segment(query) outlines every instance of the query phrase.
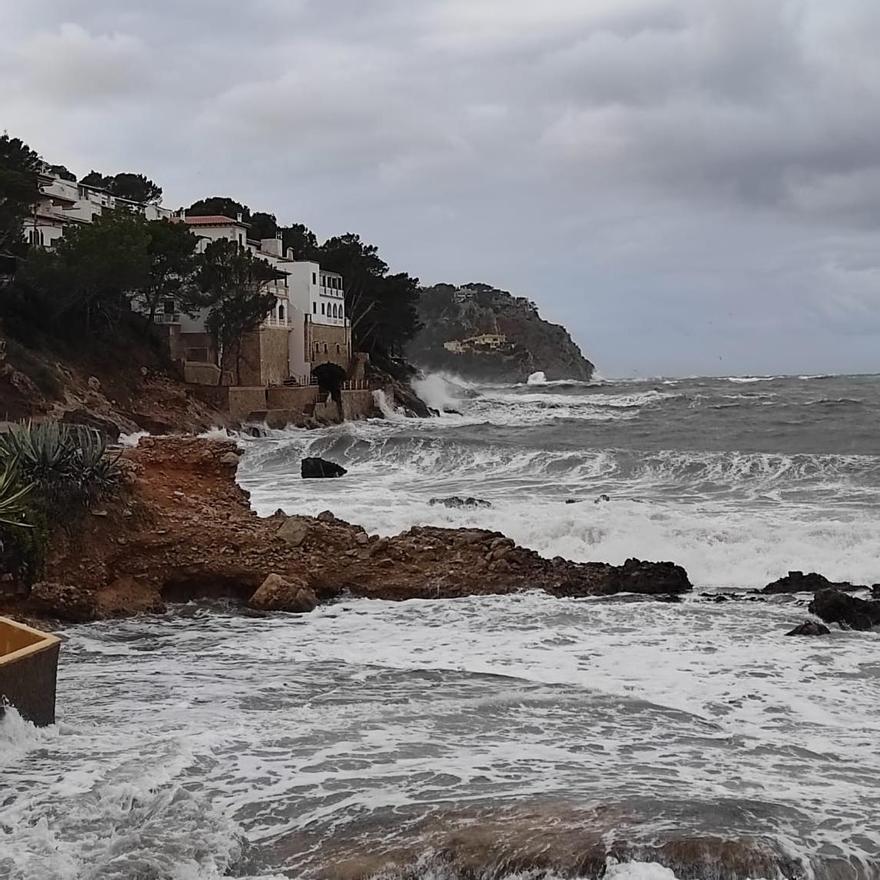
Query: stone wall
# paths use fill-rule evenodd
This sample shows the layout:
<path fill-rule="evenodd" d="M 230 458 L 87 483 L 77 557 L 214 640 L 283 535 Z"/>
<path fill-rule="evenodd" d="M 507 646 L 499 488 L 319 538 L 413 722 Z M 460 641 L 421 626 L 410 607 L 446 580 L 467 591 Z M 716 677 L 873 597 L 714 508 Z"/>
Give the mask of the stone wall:
<path fill-rule="evenodd" d="M 348 371 L 350 359 L 350 326 L 326 325 L 309 322 L 306 329 L 306 355 L 313 368 L 320 364 L 328 362 L 337 364 Z"/>
<path fill-rule="evenodd" d="M 261 327 L 261 329 L 242 335 L 238 379 L 242 385 L 278 385 L 289 377 L 289 330 L 284 327 Z"/>
<path fill-rule="evenodd" d="M 267 389 L 263 386 L 258 387 L 235 386 L 228 388 L 228 404 L 230 417 L 238 421 L 245 420 L 252 412 L 262 412 L 268 410 L 267 399 Z"/>
<path fill-rule="evenodd" d="M 344 420 L 357 420 L 376 416 L 378 412 L 372 390 L 351 390 L 342 392 L 343 416 Z"/>
<path fill-rule="evenodd" d="M 317 384 L 307 386 L 286 386 L 270 387 L 267 392 L 268 409 L 281 409 L 305 412 L 310 411 L 319 398 L 319 390 Z"/>
<path fill-rule="evenodd" d="M 187 361 L 183 365 L 185 382 L 192 384 L 215 386 L 219 386 L 220 370 L 215 364 Z"/>

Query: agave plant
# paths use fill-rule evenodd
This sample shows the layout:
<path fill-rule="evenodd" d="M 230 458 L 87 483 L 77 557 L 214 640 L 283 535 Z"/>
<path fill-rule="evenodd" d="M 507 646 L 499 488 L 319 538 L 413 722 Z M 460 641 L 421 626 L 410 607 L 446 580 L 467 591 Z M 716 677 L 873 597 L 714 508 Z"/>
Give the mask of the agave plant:
<path fill-rule="evenodd" d="M 23 487 L 18 483 L 19 477 L 14 462 L 7 462 L 0 473 L 0 526 L 4 526 L 31 528 L 29 524 L 22 521 L 26 511 L 26 500 L 32 489 L 31 484 Z"/>
<path fill-rule="evenodd" d="M 47 513 L 54 516 L 65 513 L 69 507 L 82 507 L 112 492 L 118 483 L 120 475 L 118 456 L 113 456 L 107 448 L 104 438 L 96 430 L 81 426 L 71 426 L 52 421 L 14 425 L 0 440 L 0 460 L 6 460 L 7 466 L 14 461 L 23 482 L 30 483 Z"/>

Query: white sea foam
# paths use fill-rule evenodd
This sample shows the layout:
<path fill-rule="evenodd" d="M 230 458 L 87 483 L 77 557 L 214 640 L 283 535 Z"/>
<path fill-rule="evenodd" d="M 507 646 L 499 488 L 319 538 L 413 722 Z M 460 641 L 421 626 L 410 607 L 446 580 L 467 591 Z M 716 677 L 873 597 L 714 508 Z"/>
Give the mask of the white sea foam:
<path fill-rule="evenodd" d="M 124 433 L 119 436 L 118 441 L 119 445 L 129 448 L 137 447 L 141 439 L 151 436 L 148 431 L 139 431 L 128 434 Z"/>

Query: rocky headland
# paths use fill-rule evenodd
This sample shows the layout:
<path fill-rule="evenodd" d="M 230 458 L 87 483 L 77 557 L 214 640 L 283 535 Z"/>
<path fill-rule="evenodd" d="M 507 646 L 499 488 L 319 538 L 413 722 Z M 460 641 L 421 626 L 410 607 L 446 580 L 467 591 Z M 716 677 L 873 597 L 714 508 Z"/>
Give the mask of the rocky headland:
<path fill-rule="evenodd" d="M 393 600 L 447 598 L 540 589 L 557 596 L 580 597 L 630 592 L 662 596 L 691 590 L 685 569 L 671 563 L 630 560 L 621 566 L 544 558 L 495 531 L 417 527 L 393 537 L 378 537 L 325 511 L 316 518 L 278 514 L 261 518 L 250 507 L 247 493 L 234 481 L 240 455 L 234 442 L 185 437 L 146 438 L 123 454 L 126 487 L 119 499 L 85 513 L 81 520 L 53 533 L 42 578 L 25 594 L 6 599 L 4 611 L 26 617 L 81 621 L 165 611 L 167 604 L 197 599 L 228 598 L 259 611 L 309 611 L 317 604 L 348 596 Z"/>
<path fill-rule="evenodd" d="M 534 302 L 484 284 L 468 284 L 458 288 L 446 283 L 422 290 L 418 308 L 423 328 L 407 346 L 407 356 L 424 370 L 445 370 L 470 378 L 491 381 L 525 381 L 532 373 L 543 372 L 549 380 L 571 379 L 589 381 L 594 374 L 594 365 L 586 358 L 563 326 L 550 323 L 541 318 Z"/>

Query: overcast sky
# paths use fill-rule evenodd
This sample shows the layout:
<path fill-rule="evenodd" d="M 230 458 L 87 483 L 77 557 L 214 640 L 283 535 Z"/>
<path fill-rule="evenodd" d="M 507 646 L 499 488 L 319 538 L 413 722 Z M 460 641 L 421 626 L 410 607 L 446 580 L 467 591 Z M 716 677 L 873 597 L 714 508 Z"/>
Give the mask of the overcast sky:
<path fill-rule="evenodd" d="M 352 230 L 378 245 L 392 268 L 418 275 L 424 283 L 484 281 L 536 299 L 545 317 L 564 323 L 604 375 L 880 372 L 880 4 L 877 0 L 218 0 L 51 0 L 15 4 L 4 0 L 0 33 L 0 126 L 75 173 L 142 171 L 165 188 L 165 205 L 176 207 L 211 194 L 230 195 L 285 222 L 306 222 L 322 237 Z"/>

